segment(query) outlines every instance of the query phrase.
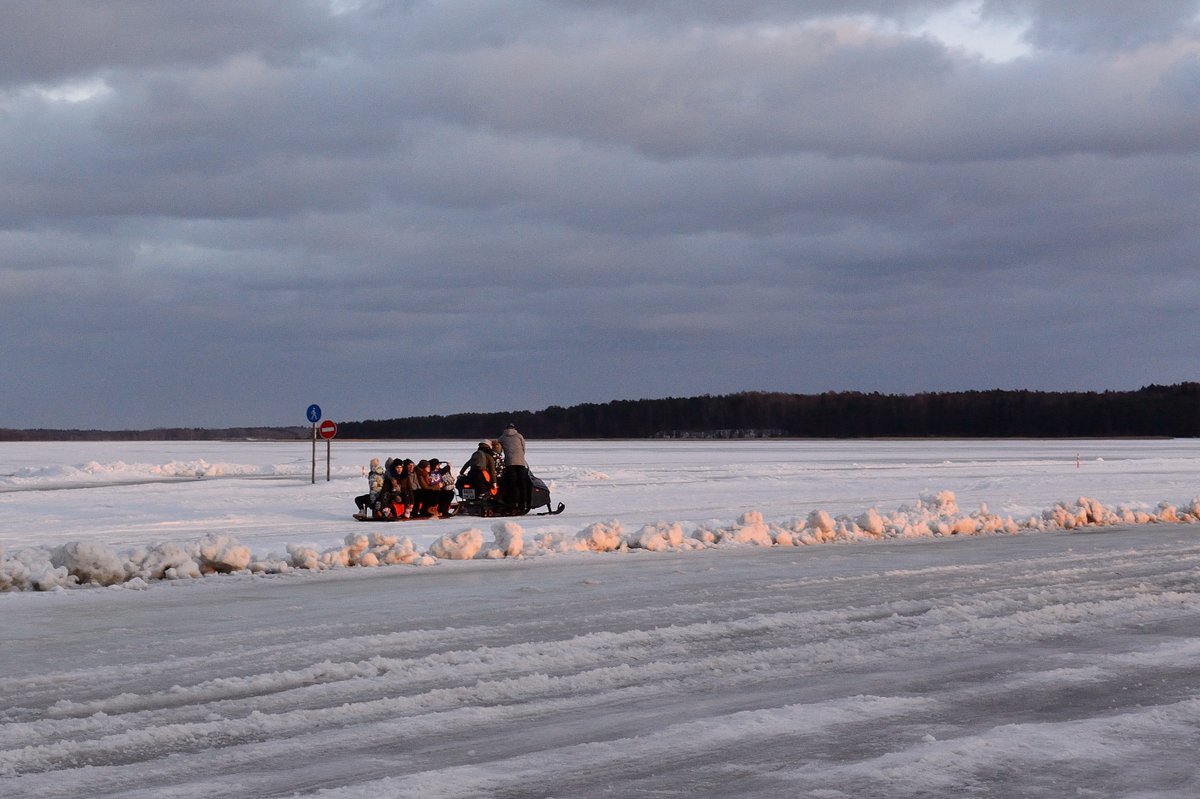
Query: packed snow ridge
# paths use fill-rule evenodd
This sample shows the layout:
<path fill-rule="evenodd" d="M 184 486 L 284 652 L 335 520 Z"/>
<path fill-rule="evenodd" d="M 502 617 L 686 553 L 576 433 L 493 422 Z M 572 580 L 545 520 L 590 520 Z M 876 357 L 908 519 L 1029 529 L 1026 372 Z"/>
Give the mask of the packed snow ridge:
<path fill-rule="evenodd" d="M 680 522 L 658 522 L 627 533 L 618 520 L 593 523 L 575 534 L 543 533 L 526 542 L 523 527 L 511 520 L 500 521 L 491 526 L 492 540 L 485 543 L 483 531 L 473 528 L 440 537 L 423 553 L 408 538 L 381 531 L 347 535 L 341 547 L 319 551 L 311 546 L 289 545 L 286 554 L 256 555 L 229 535 L 209 535 L 199 541 L 155 543 L 119 553 L 104 544 L 78 541 L 51 548 L 21 548 L 8 553 L 0 545 L 0 591 L 42 591 L 81 587 L 117 586 L 144 589 L 151 581 L 189 579 L 215 574 L 240 573 L 282 574 L 294 571 L 393 565 L 430 566 L 441 560 L 516 558 L 574 552 L 680 551 L 739 545 L 792 546 L 894 539 L 1069 530 L 1077 528 L 1160 523 L 1200 523 L 1200 496 L 1183 507 L 1163 502 L 1153 511 L 1120 507 L 1113 509 L 1083 496 L 1073 503 L 1061 503 L 1021 521 L 991 513 L 984 503 L 974 513 L 960 511 L 953 491 L 924 494 L 917 503 L 884 515 L 874 507 L 859 515 L 835 517 L 822 509 L 786 522 L 766 522 L 760 511 L 748 511 L 729 527 L 703 524 L 688 535 Z"/>

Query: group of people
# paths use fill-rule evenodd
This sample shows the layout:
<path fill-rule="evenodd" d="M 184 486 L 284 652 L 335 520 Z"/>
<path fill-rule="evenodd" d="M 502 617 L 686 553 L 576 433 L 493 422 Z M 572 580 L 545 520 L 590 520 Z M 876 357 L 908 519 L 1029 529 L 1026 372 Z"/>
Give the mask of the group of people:
<path fill-rule="evenodd" d="M 531 510 L 532 485 L 525 454 L 525 440 L 513 424 L 509 424 L 497 440 L 481 441 L 463 469 L 462 478 L 464 485 L 489 494 L 522 513 Z"/>
<path fill-rule="evenodd" d="M 530 511 L 532 486 L 525 454 L 525 440 L 513 424 L 509 424 L 497 440 L 481 441 L 456 479 L 449 463 L 436 458 L 414 462 L 410 459 L 389 458 L 382 465 L 378 458 L 372 459 L 368 475 L 368 493 L 357 497 L 355 501 L 360 513 L 386 518 L 438 518 L 449 515 L 456 488 L 468 487 L 492 496 L 522 512 Z"/>
<path fill-rule="evenodd" d="M 382 464 L 376 457 L 371 462 L 368 474 L 368 493 L 354 498 L 360 513 L 370 513 L 376 517 L 389 518 L 438 518 L 449 514 L 455 491 L 455 480 L 450 464 L 437 458 L 432 458 L 415 462 L 411 459 L 389 458 Z"/>

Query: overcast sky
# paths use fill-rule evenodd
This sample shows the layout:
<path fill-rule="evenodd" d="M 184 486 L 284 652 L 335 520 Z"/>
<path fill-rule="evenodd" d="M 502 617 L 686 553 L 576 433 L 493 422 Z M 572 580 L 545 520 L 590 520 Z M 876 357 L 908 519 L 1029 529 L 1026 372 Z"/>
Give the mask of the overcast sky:
<path fill-rule="evenodd" d="M 0 427 L 118 428 L 303 424 L 306 405 L 319 402 L 329 419 L 352 420 L 755 390 L 911 392 L 999 388 L 1104 390 L 1198 379 L 1200 368 L 1200 2 L 1189 0 L 988 0 L 964 3 L 910 0 L 563 0 L 490 2 L 315 0 L 45 0 L 0 4 L 0 332 L 3 342 Z"/>

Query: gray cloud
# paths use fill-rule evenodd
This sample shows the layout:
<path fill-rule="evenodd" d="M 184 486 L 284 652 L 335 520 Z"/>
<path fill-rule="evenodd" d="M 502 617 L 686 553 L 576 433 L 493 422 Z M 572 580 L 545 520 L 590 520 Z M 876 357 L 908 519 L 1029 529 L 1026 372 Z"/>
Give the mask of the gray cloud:
<path fill-rule="evenodd" d="M 154 0 L 105 0 L 104 4 L 78 0 L 43 0 L 30 4 L 6 4 L 0 11 L 0 87 L 53 83 L 121 69 L 149 69 L 166 66 L 202 67 L 216 64 L 238 53 L 254 53 L 271 62 L 294 62 L 331 43 L 331 31 L 336 30 L 325 3 L 288 0 L 209 0 L 203 3 L 165 3 Z"/>
<path fill-rule="evenodd" d="M 1200 209 L 1200 46 L 1195 3 L 1154 2 L 1132 17 L 1126 5 L 987 0 L 983 15 L 1023 26 L 1032 52 L 1011 62 L 991 62 L 954 43 L 906 31 L 950 3 L 527 2 L 484 7 L 427 3 L 52 3 L 2 8 L 0 16 L 0 332 L 5 340 L 7 426 L 101 426 L 291 423 L 315 400 L 336 418 L 367 418 L 751 389 L 909 391 L 972 388 L 1119 388 L 1193 378 L 1195 312 L 1188 301 Z"/>
<path fill-rule="evenodd" d="M 1200 3 L 1195 0 L 1145 0 L 1135 3 L 1111 0 L 983 0 L 984 14 L 1007 19 L 1028 20 L 1027 38 L 1037 47 L 1091 51 L 1099 50 L 1116 51 L 1137 48 L 1148 44 L 1167 41 L 1181 36 L 1192 38 L 1196 35 L 1200 14 Z"/>

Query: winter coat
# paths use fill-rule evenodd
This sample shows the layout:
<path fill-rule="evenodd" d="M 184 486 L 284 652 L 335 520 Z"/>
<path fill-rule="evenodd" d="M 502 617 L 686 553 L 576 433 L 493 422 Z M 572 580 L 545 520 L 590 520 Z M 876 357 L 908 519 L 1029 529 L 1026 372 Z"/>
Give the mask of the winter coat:
<path fill-rule="evenodd" d="M 504 453 L 504 461 L 507 466 L 528 466 L 525 457 L 525 439 L 515 428 L 509 427 L 501 435 L 499 439 Z"/>
<path fill-rule="evenodd" d="M 481 444 L 479 448 L 474 452 L 464 468 L 464 472 L 468 472 L 473 469 L 487 472 L 487 477 L 488 481 L 494 483 L 497 477 L 497 472 L 496 463 L 489 447 L 485 444 Z"/>
<path fill-rule="evenodd" d="M 384 484 L 385 472 L 382 466 L 375 465 L 371 468 L 368 474 L 368 484 L 370 495 L 377 495 L 383 488 Z"/>

